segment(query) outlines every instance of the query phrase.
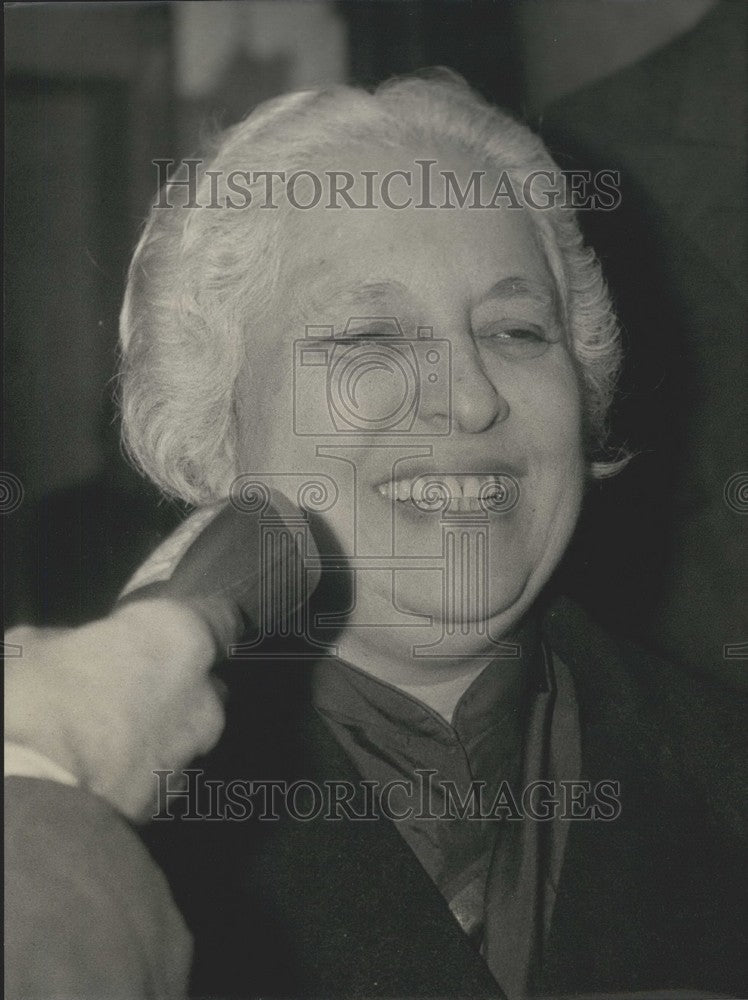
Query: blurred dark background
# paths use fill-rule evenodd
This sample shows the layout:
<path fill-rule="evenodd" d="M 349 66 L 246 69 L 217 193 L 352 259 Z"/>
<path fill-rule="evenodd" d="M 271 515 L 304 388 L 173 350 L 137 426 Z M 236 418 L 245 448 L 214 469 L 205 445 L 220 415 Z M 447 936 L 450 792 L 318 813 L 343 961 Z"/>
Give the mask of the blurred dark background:
<path fill-rule="evenodd" d="M 614 213 L 583 213 L 582 225 L 601 255 L 625 328 L 627 360 L 613 427 L 616 438 L 639 453 L 625 474 L 590 491 L 576 541 L 556 580 L 613 630 L 677 660 L 745 686 L 745 644 L 748 628 L 745 618 L 745 490 L 746 248 L 745 178 L 746 4 L 741 0 L 518 0 L 510 2 L 259 0 L 251 2 L 6 5 L 5 394 L 5 487 L 23 483 L 23 502 L 4 499 L 6 622 L 76 623 L 106 611 L 128 574 L 183 514 L 135 474 L 121 457 L 113 398 L 117 319 L 129 255 L 156 187 L 155 157 L 180 157 L 198 151 L 204 131 L 237 120 L 263 99 L 287 90 L 340 81 L 373 84 L 390 75 L 434 64 L 451 65 L 487 97 L 517 114 L 542 133 L 562 166 L 621 170 L 623 199 Z M 732 504 L 725 500 L 725 485 L 732 479 Z"/>

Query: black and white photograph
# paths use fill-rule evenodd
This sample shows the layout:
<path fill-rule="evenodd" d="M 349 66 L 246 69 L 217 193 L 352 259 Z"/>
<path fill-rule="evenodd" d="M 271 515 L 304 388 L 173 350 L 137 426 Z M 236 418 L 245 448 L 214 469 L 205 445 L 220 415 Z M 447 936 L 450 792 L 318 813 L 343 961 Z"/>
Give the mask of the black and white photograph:
<path fill-rule="evenodd" d="M 5 3 L 4 442 L 0 492 L 4 545 L 5 993 L 7 1000 L 743 1000 L 748 999 L 748 499 L 747 0 L 177 0 L 173 2 Z"/>

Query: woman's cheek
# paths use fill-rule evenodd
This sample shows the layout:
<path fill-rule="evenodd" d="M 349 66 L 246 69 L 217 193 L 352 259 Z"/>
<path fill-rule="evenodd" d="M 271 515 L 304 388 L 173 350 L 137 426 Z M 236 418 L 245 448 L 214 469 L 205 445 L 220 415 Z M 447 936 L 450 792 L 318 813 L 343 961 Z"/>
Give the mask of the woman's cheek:
<path fill-rule="evenodd" d="M 571 371 L 560 370 L 554 373 L 554 377 L 538 377 L 529 381 L 524 392 L 516 394 L 514 407 L 515 429 L 533 452 L 552 460 L 571 456 L 582 448 L 582 426 L 580 394 L 575 374 Z"/>

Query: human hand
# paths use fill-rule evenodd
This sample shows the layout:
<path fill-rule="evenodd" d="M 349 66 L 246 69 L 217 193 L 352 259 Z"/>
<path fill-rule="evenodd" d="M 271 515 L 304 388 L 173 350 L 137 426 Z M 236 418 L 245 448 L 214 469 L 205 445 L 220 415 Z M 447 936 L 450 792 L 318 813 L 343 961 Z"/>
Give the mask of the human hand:
<path fill-rule="evenodd" d="M 68 771 L 82 786 L 108 800 L 119 811 L 132 820 L 144 819 L 155 792 L 153 770 L 165 768 L 177 770 L 213 747 L 223 730 L 224 716 L 220 695 L 209 673 L 217 652 L 210 628 L 196 611 L 176 601 L 160 598 L 133 601 L 116 609 L 110 616 L 77 628 L 52 629 L 20 626 L 6 632 L 6 641 L 20 646 L 23 655 L 5 660 L 5 738 L 34 750 Z"/>

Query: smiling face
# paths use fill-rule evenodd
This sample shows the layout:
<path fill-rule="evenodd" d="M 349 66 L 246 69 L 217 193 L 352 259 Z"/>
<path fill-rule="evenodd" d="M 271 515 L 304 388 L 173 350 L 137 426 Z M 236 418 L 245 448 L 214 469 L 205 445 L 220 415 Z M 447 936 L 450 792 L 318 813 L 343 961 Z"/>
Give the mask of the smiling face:
<path fill-rule="evenodd" d="M 382 638 L 382 625 L 433 623 L 465 634 L 465 653 L 485 635 L 504 635 L 528 609 L 556 565 L 572 533 L 581 503 L 583 472 L 579 386 L 558 313 L 554 282 L 527 210 L 419 209 L 332 210 L 289 211 L 285 224 L 285 248 L 271 317 L 247 346 L 248 362 L 237 386 L 241 471 L 330 476 L 339 490 L 338 501 L 322 515 L 340 547 L 356 565 L 356 601 L 348 622 Z M 370 153 L 351 158 L 345 166 L 354 171 L 408 167 L 409 157 Z M 440 157 L 436 169 L 452 169 L 465 178 L 475 166 L 452 154 Z M 407 643 L 418 642 L 417 630 L 406 627 Z M 289 490 L 300 480 L 286 475 Z"/>

